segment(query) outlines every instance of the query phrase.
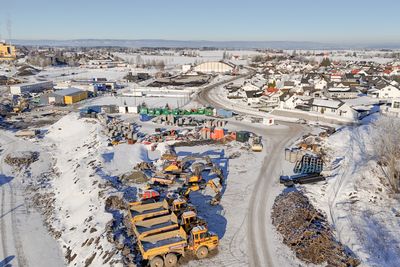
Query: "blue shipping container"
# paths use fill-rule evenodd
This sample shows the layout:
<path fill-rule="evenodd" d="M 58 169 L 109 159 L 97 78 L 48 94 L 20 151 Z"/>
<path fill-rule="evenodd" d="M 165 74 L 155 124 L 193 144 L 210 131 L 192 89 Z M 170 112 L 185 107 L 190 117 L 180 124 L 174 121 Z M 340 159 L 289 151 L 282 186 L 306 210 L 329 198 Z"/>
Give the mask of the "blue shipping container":
<path fill-rule="evenodd" d="M 233 116 L 233 112 L 229 110 L 219 109 L 217 109 L 216 114 L 217 116 L 225 118 L 231 118 Z"/>
<path fill-rule="evenodd" d="M 149 121 L 155 117 L 153 116 L 152 116 L 145 114 L 140 114 L 139 117 L 140 121 L 144 122 Z"/>

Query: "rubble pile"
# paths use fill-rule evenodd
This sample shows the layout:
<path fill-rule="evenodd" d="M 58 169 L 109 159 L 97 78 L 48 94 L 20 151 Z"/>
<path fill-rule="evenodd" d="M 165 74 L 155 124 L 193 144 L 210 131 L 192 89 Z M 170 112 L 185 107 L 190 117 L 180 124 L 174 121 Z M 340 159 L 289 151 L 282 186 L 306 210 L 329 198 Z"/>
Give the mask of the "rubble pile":
<path fill-rule="evenodd" d="M 27 167 L 32 163 L 38 160 L 39 156 L 39 152 L 32 152 L 29 151 L 25 152 L 16 152 L 7 155 L 4 161 L 9 165 L 12 166 L 20 168 L 25 167 Z"/>
<path fill-rule="evenodd" d="M 293 250 L 298 258 L 308 263 L 319 264 L 326 263 L 330 266 L 357 266 L 361 263 L 351 252 L 335 239 L 331 228 L 323 214 L 314 208 L 306 196 L 296 190 L 291 192 L 284 192 L 277 197 L 273 206 L 272 217 L 272 223 L 283 237 L 283 242 Z"/>

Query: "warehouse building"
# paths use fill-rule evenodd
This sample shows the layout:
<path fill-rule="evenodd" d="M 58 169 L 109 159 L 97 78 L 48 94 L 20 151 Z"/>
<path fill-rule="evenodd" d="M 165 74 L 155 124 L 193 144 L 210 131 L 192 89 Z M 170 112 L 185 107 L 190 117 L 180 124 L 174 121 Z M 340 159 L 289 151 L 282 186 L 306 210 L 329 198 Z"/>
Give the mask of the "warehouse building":
<path fill-rule="evenodd" d="M 236 67 L 234 64 L 223 62 L 219 62 L 215 61 L 217 62 L 205 62 L 198 65 L 193 68 L 193 69 L 195 72 L 206 73 L 232 73 Z"/>
<path fill-rule="evenodd" d="M 54 93 L 42 95 L 41 98 L 41 104 L 47 105 L 48 104 L 65 105 L 63 104 L 68 105 L 73 104 L 86 99 L 88 98 L 88 92 L 86 91 L 75 88 L 66 88 L 68 89 L 58 90 L 54 92 Z"/>
<path fill-rule="evenodd" d="M 32 83 L 27 83 L 16 85 L 14 85 L 10 86 L 10 91 L 12 95 L 18 95 L 30 93 L 41 93 L 47 90 L 52 90 L 53 88 L 53 83 L 51 82 L 46 82 L 48 81 L 44 82 Z"/>

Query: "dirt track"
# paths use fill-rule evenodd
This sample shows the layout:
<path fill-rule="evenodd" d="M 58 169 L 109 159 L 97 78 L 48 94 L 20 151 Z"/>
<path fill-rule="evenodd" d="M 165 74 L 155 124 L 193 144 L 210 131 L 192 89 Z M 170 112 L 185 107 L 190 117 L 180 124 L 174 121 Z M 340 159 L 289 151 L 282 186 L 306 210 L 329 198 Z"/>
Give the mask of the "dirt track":
<path fill-rule="evenodd" d="M 288 128 L 283 129 L 272 129 L 267 131 L 257 126 L 251 127 L 247 124 L 243 124 L 240 122 L 232 122 L 235 124 L 262 136 L 263 140 L 267 140 L 267 144 L 262 153 L 265 153 L 263 164 L 256 182 L 253 186 L 252 196 L 248 205 L 248 209 L 247 220 L 243 223 L 247 230 L 247 253 L 248 261 L 250 266 L 275 266 L 279 265 L 274 261 L 274 255 L 275 251 L 271 244 L 271 240 L 268 239 L 268 233 L 272 232 L 272 224 L 269 218 L 274 199 L 279 192 L 275 190 L 274 186 L 280 173 L 279 167 L 284 155 L 284 148 L 303 134 L 305 126 L 297 124 L 284 122 L 278 122 Z M 210 91 L 222 84 L 218 84 L 213 86 L 209 86 L 199 92 L 197 101 L 205 105 L 211 105 L 217 108 L 225 108 L 232 109 L 232 107 L 210 97 Z M 246 112 L 246 110 L 233 110 L 239 114 L 254 116 L 256 112 Z"/>

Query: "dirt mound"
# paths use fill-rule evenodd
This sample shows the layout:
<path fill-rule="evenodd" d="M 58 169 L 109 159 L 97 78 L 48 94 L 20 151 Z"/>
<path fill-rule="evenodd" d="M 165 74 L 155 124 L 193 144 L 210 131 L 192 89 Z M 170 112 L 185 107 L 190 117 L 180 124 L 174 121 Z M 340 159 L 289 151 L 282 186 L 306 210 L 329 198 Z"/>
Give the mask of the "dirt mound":
<path fill-rule="evenodd" d="M 148 179 L 145 174 L 141 171 L 132 171 L 132 172 L 125 174 L 121 176 L 121 182 L 125 184 L 140 184 L 144 183 L 148 181 Z"/>
<path fill-rule="evenodd" d="M 107 210 L 114 210 L 127 209 L 127 205 L 123 199 L 117 196 L 111 196 L 106 199 L 105 208 Z"/>
<path fill-rule="evenodd" d="M 308 263 L 319 264 L 326 263 L 330 266 L 358 266 L 360 262 L 351 252 L 334 238 L 333 232 L 324 215 L 313 207 L 306 196 L 297 191 L 285 192 L 277 197 L 273 206 L 272 217 L 272 223 L 283 237 L 283 242 L 293 250 L 298 258 Z"/>

